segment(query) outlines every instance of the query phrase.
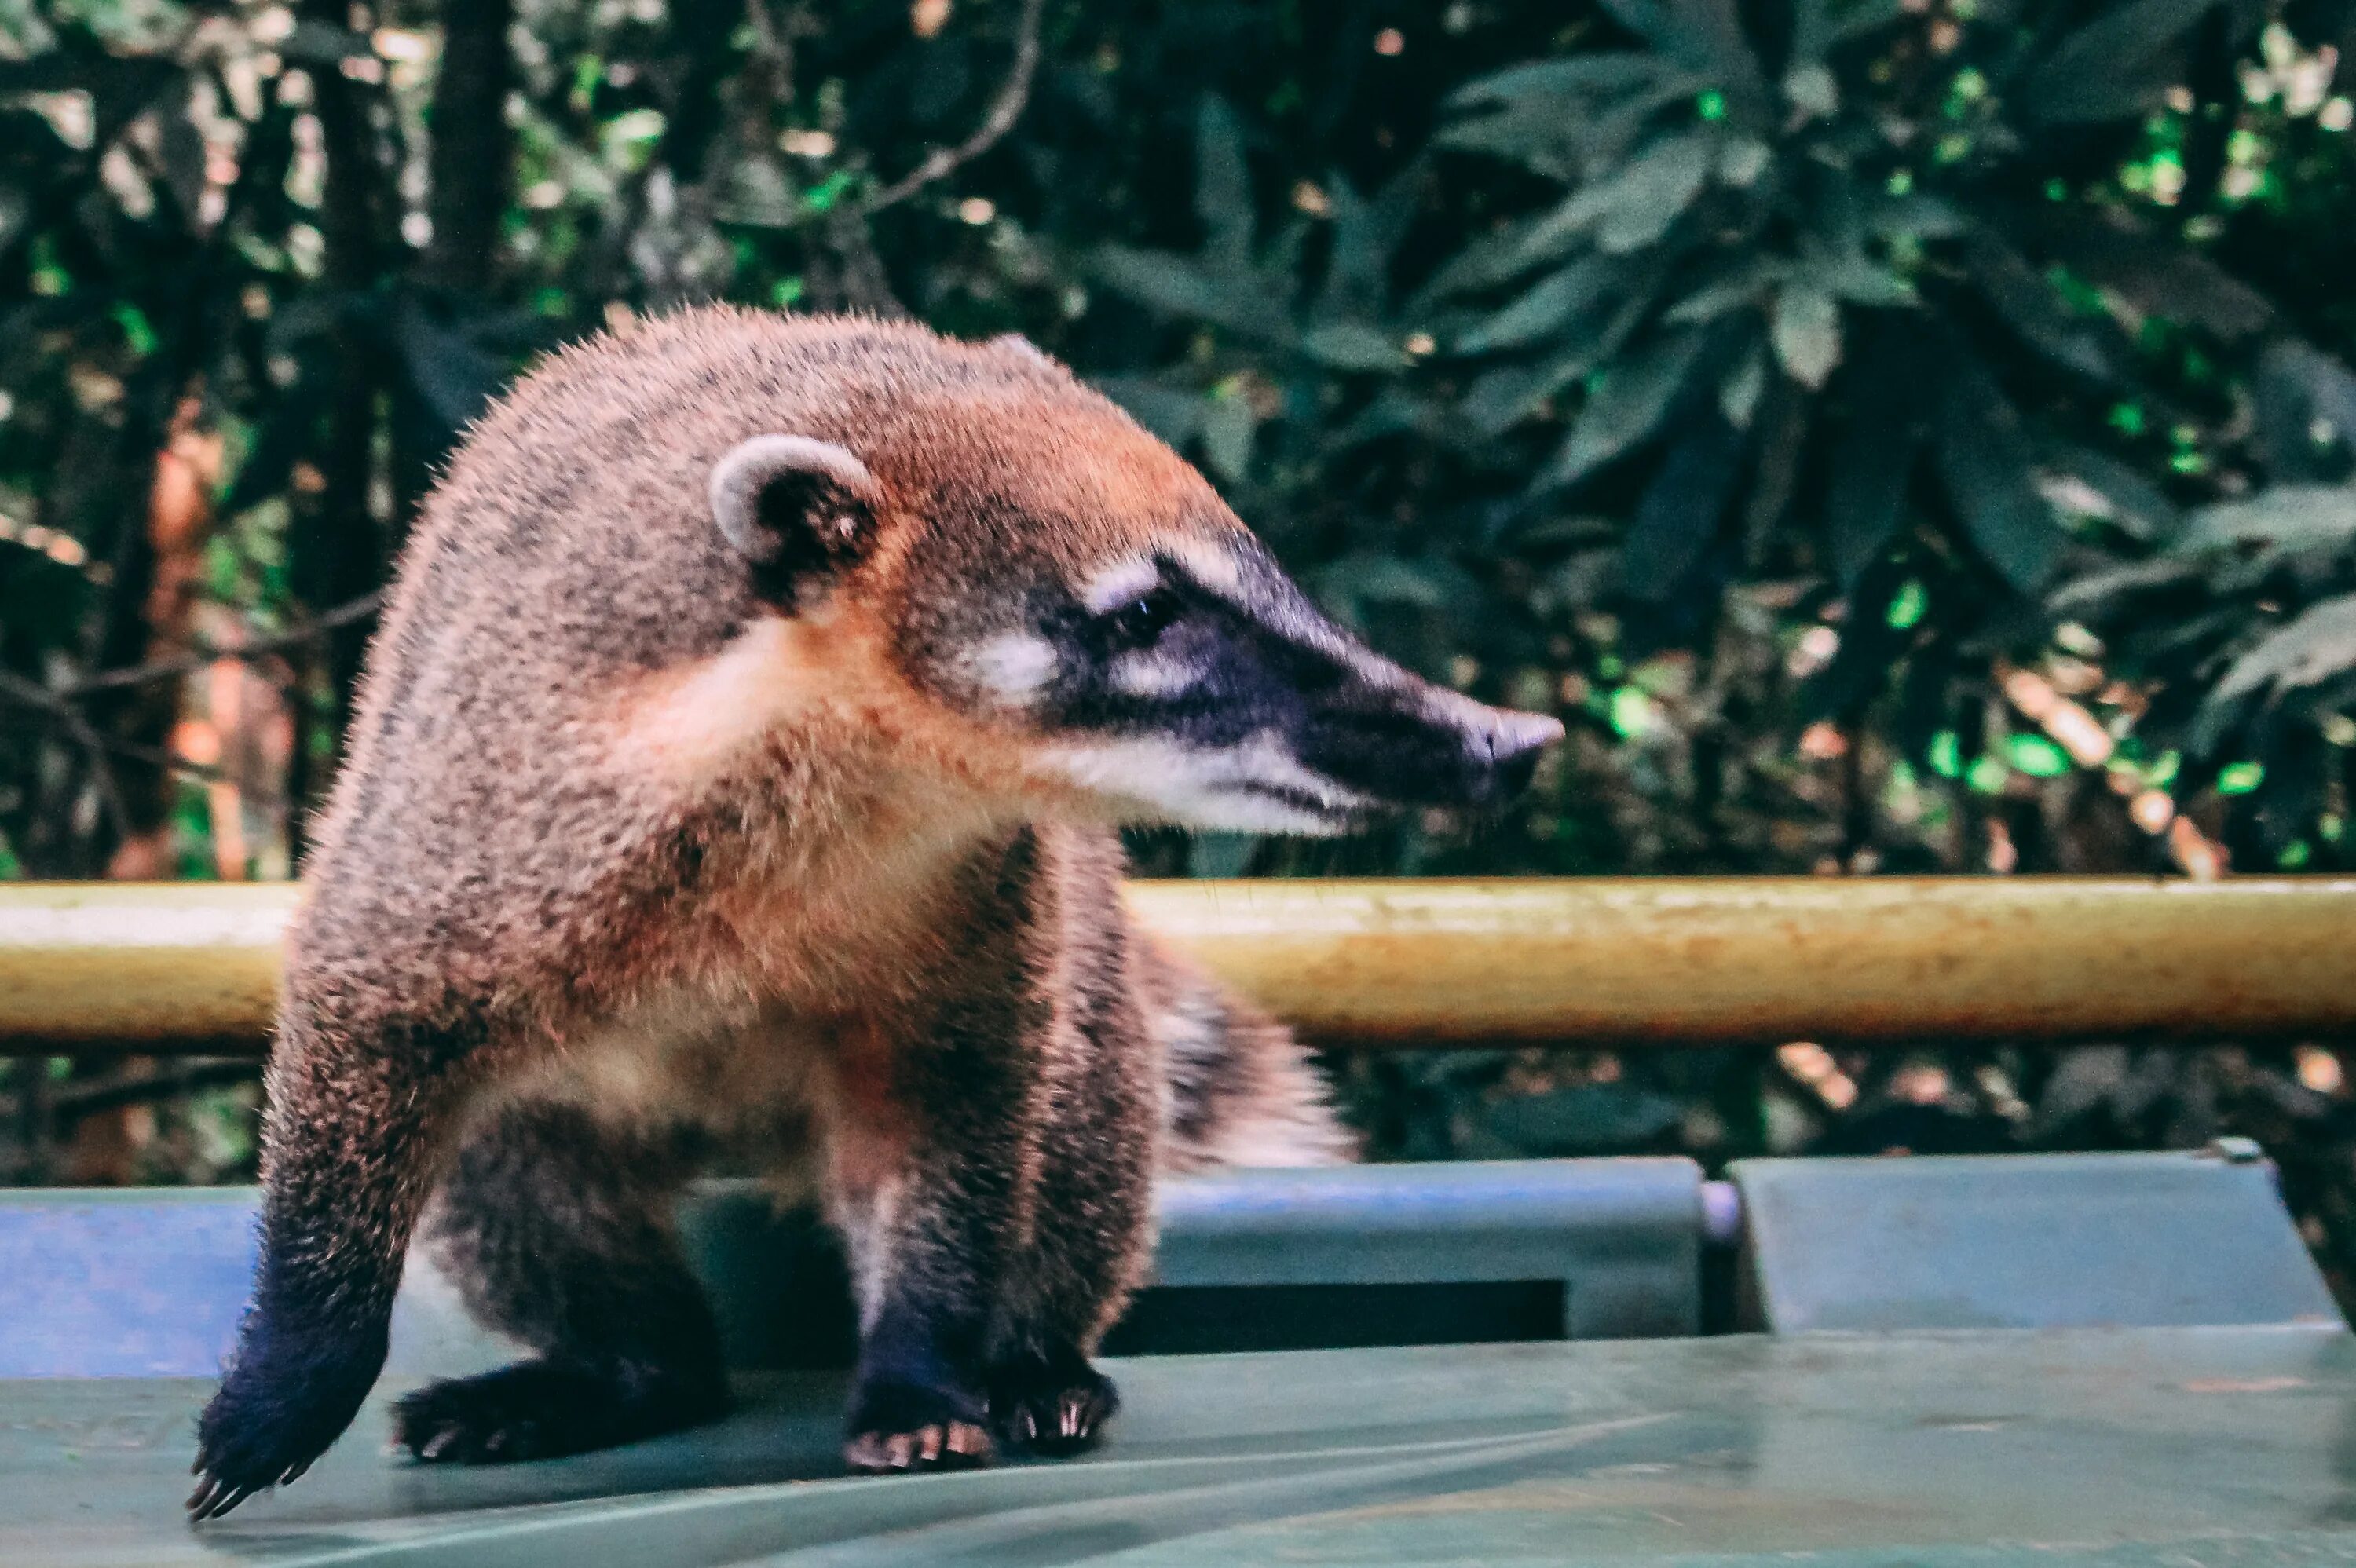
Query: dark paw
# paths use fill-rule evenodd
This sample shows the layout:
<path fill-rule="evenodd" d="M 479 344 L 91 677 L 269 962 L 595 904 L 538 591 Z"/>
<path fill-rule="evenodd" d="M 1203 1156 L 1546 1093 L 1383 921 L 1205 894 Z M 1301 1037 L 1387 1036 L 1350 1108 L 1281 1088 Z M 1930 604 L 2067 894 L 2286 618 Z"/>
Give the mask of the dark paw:
<path fill-rule="evenodd" d="M 990 1413 L 993 1425 L 1005 1442 L 1043 1455 L 1063 1456 L 1092 1446 L 1119 1406 L 1118 1392 L 1113 1382 L 1076 1356 L 1055 1360 L 1030 1358 L 1000 1366 L 991 1377 Z"/>
<path fill-rule="evenodd" d="M 981 1400 L 958 1392 L 908 1383 L 863 1381 L 854 1392 L 844 1459 L 853 1470 L 874 1473 L 970 1467 L 989 1463 L 992 1445 L 984 1425 L 986 1413 Z"/>
<path fill-rule="evenodd" d="M 380 1329 L 349 1338 L 318 1337 L 307 1345 L 262 1323 L 251 1323 L 243 1334 L 237 1358 L 221 1387 L 198 1418 L 198 1452 L 191 1471 L 199 1478 L 186 1505 L 193 1520 L 223 1515 L 257 1491 L 298 1478 L 348 1425 L 383 1364 L 384 1342 Z"/>
<path fill-rule="evenodd" d="M 551 1458 L 637 1441 L 703 1423 L 724 1413 L 728 1399 L 721 1380 L 628 1367 L 608 1368 L 533 1360 L 471 1378 L 440 1381 L 402 1398 L 393 1411 L 394 1442 L 416 1459 L 430 1463 L 480 1465 Z"/>

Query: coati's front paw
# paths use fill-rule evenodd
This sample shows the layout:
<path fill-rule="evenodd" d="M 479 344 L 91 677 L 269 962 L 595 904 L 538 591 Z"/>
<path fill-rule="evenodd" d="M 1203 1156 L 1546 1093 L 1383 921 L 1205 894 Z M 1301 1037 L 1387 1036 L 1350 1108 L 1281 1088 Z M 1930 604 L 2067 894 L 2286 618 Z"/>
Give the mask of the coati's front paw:
<path fill-rule="evenodd" d="M 362 1335 L 356 1340 L 284 1334 L 263 1321 L 248 1325 L 234 1365 L 198 1420 L 198 1451 L 190 1471 L 199 1478 L 186 1505 L 193 1521 L 225 1515 L 254 1492 L 299 1478 L 350 1424 L 381 1368 L 384 1348 L 381 1336 Z"/>
<path fill-rule="evenodd" d="M 403 1397 L 393 1409 L 394 1443 L 421 1462 L 476 1465 L 551 1458 L 637 1441 L 712 1420 L 727 1410 L 727 1392 L 719 1379 L 635 1367 L 602 1368 L 535 1359 L 477 1376 L 440 1381 Z"/>
<path fill-rule="evenodd" d="M 999 1366 L 990 1379 L 990 1414 L 999 1435 L 1006 1442 L 1044 1455 L 1065 1456 L 1092 1446 L 1119 1405 L 1116 1385 L 1077 1356 L 1055 1359 L 1026 1357 Z"/>
<path fill-rule="evenodd" d="M 970 1467 L 990 1462 L 993 1448 L 985 1426 L 986 1412 L 982 1400 L 960 1392 L 898 1381 L 862 1381 L 853 1394 L 844 1459 L 851 1469 L 871 1473 Z"/>

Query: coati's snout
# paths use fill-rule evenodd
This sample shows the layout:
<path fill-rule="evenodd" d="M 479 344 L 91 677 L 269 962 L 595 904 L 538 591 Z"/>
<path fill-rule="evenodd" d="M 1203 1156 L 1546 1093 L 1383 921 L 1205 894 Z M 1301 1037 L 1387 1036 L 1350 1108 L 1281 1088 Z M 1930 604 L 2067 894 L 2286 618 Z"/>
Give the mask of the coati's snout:
<path fill-rule="evenodd" d="M 1543 752 L 1565 733 L 1561 722 L 1550 717 L 1494 709 L 1407 676 L 1403 681 L 1351 686 L 1311 712 L 1301 740 L 1303 763 L 1391 808 L 1422 806 L 1482 810 L 1502 805 L 1528 787 Z"/>
<path fill-rule="evenodd" d="M 1323 615 L 1248 534 L 1234 525 L 1169 538 L 1088 568 L 1076 581 L 1033 583 L 1026 619 L 980 640 L 963 660 L 965 679 L 1030 722 L 1033 769 L 1083 787 L 1119 816 L 1210 829 L 1321 834 L 1346 832 L 1385 814 L 1415 807 L 1486 808 L 1526 787 L 1541 752 L 1564 732 L 1555 719 L 1494 709 L 1423 681 L 1370 651 Z"/>

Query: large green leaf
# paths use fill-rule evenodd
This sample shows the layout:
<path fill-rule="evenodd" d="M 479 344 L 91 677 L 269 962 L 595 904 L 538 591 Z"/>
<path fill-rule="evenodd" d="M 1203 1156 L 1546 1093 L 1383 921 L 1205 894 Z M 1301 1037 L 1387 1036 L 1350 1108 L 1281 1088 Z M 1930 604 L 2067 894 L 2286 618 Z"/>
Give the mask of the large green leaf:
<path fill-rule="evenodd" d="M 2147 594 L 2182 588 L 2200 580 L 2200 568 L 2184 560 L 2163 556 L 2106 568 L 2072 579 L 2051 595 L 2048 607 L 2058 615 L 2089 615 L 2104 611 L 2121 601 L 2131 601 Z"/>
<path fill-rule="evenodd" d="M 1535 366 L 1505 366 L 1479 377 L 1457 408 L 1458 415 L 1470 432 L 1483 440 L 1494 438 L 1524 417 L 1538 403 L 1606 362 L 1623 346 L 1650 315 L 1655 293 L 1650 287 L 1633 288 L 1596 333 L 1578 335 L 1566 347 Z"/>
<path fill-rule="evenodd" d="M 2193 735 L 2196 750 L 2210 752 L 2230 732 L 2243 701 L 2265 692 L 2282 692 L 2317 685 L 2356 668 L 2356 593 L 2323 600 L 2263 638 L 2233 664 L 2205 702 Z"/>
<path fill-rule="evenodd" d="M 1845 591 L 1853 591 L 1865 571 L 1882 556 L 1902 520 L 1908 487 L 1919 457 L 1923 438 L 1922 365 L 1916 338 L 1886 331 L 1870 336 L 1861 358 L 1847 380 L 1849 420 L 1833 453 L 1825 516 L 1829 562 Z"/>
<path fill-rule="evenodd" d="M 1572 485 L 1650 438 L 1685 386 L 1700 356 L 1706 335 L 1701 329 L 1688 329 L 1667 336 L 1611 370 L 1588 400 L 1562 445 L 1536 478 L 1532 488 L 1542 491 Z"/>
<path fill-rule="evenodd" d="M 2039 592 L 2051 577 L 2063 536 L 2035 480 L 2029 447 L 2016 410 L 1976 360 L 1960 358 L 1944 397 L 1937 449 L 1938 464 L 1951 509 L 1982 558 L 2024 595 Z"/>
<path fill-rule="evenodd" d="M 1839 361 L 1841 351 L 1841 325 L 1837 304 L 1828 294 L 1806 285 L 1788 284 L 1778 292 L 1771 323 L 1772 342 L 1778 358 L 1791 378 L 1812 389 L 1821 389 Z"/>
<path fill-rule="evenodd" d="M 1099 249 L 1090 260 L 1097 277 L 1112 291 L 1167 315 L 1217 325 L 1258 340 L 1280 338 L 1285 329 L 1280 301 L 1272 299 L 1248 276 L 1241 278 L 1210 272 L 1193 257 L 1110 244 Z"/>
<path fill-rule="evenodd" d="M 1091 384 L 1119 405 L 1155 435 L 1174 447 L 1183 447 L 1200 432 L 1206 411 L 1206 400 L 1193 391 L 1182 390 L 1141 375 L 1091 378 Z"/>
<path fill-rule="evenodd" d="M 1258 429 L 1258 418 L 1248 398 L 1232 391 L 1212 397 L 1205 407 L 1201 426 L 1205 457 L 1215 474 L 1232 483 L 1242 483 L 1248 476 Z"/>
<path fill-rule="evenodd" d="M 2213 505 L 2198 511 L 2171 546 L 2179 556 L 2261 546 L 2270 554 L 2347 551 L 2356 548 L 2356 486 L 2278 484 L 2244 499 Z"/>
<path fill-rule="evenodd" d="M 1336 176 L 1328 182 L 1327 193 L 1332 205 L 1332 247 L 1315 311 L 1321 318 L 1369 317 L 1382 314 L 1390 296 L 1392 263 L 1402 240 L 1421 209 L 1423 193 L 1420 165 L 1413 165 L 1389 181 L 1370 199 L 1361 197 L 1347 180 Z"/>
<path fill-rule="evenodd" d="M 2049 282 L 2009 248 L 1984 230 L 1974 232 L 1965 248 L 1966 273 L 1997 315 L 2025 345 L 2051 360 L 2103 385 L 2116 387 L 2132 377 L 2128 347 L 2114 324 L 2104 318 L 2077 315 Z"/>
<path fill-rule="evenodd" d="M 1674 67 L 1659 56 L 1646 51 L 1627 50 L 1576 55 L 1520 64 L 1474 80 L 1449 94 L 1442 106 L 1457 111 L 1510 102 L 1530 97 L 1577 100 L 1615 94 L 1634 87 L 1651 84 Z"/>
<path fill-rule="evenodd" d="M 1602 0 L 1603 6 L 1622 24 L 1683 65 L 1716 78 L 1730 96 L 1759 100 L 1759 64 L 1742 29 L 1737 0 Z"/>
<path fill-rule="evenodd" d="M 1547 276 L 1504 307 L 1458 335 L 1452 347 L 1459 354 L 1478 355 L 1526 347 L 1549 338 L 1601 301 L 1622 281 L 1622 264 L 1612 257 L 1590 254 Z"/>
<path fill-rule="evenodd" d="M 1300 340 L 1303 351 L 1319 363 L 1332 369 L 1359 372 L 1386 372 L 1400 368 L 1405 357 L 1398 337 L 1363 322 L 1337 321 L 1312 326 Z"/>
<path fill-rule="evenodd" d="M 1658 240 L 1700 192 L 1708 178 L 1714 159 L 1716 137 L 1697 130 L 1659 139 L 1617 173 L 1580 189 L 1523 237 L 1523 255 L 1541 261 L 1591 235 L 1598 247 L 1611 252 L 1633 251 Z"/>
<path fill-rule="evenodd" d="M 2035 249 L 2106 289 L 2145 315 L 2191 325 L 2228 340 L 2244 338 L 2265 330 L 2273 321 L 2275 310 L 2265 297 L 2182 242 L 2152 234 L 2130 213 L 2043 204 L 2008 217 L 2007 223 L 2034 230 Z"/>
<path fill-rule="evenodd" d="M 2113 458 L 2083 447 L 2062 444 L 2048 453 L 2046 492 L 2060 504 L 2071 505 L 2114 524 L 2139 539 L 2173 537 L 2180 525 L 2180 512 L 2161 488 L 2146 475 Z"/>
<path fill-rule="evenodd" d="M 2255 437 L 2267 465 L 2277 481 L 2313 481 L 2340 477 L 2347 471 L 2351 451 L 2356 449 L 2356 374 L 2309 344 L 2289 339 L 2270 344 L 2261 356 L 2250 383 L 2256 421 Z"/>
<path fill-rule="evenodd" d="M 2050 125 L 2097 123 L 2136 114 L 2155 105 L 2173 80 L 2164 66 L 2186 31 L 2215 7 L 2219 0 L 2129 0 L 2108 10 L 2059 41 L 2030 71 L 2021 96 L 2032 120 Z"/>
<path fill-rule="evenodd" d="M 1622 546 L 1622 581 L 1631 596 L 1655 603 L 1667 598 L 1695 567 L 1719 530 L 1726 507 L 1740 476 L 1742 442 L 1739 432 L 1719 417 L 1706 416 L 1694 420 L 1674 443 L 1644 494 Z"/>
<path fill-rule="evenodd" d="M 1674 324 L 1696 324 L 1712 320 L 1733 310 L 1763 302 L 1770 289 L 1788 277 L 1791 266 L 1783 258 L 1772 256 L 1746 256 L 1714 272 L 1709 280 L 1663 312 L 1663 321 Z"/>
<path fill-rule="evenodd" d="M 1509 100 L 1478 113 L 1452 121 L 1435 133 L 1434 144 L 1442 148 L 1485 155 L 1518 165 L 1547 179 L 1567 183 L 1578 177 L 1590 136 L 1582 133 L 1582 127 L 1611 117 L 1604 114 L 1588 122 L 1565 113 L 1560 105 L 1540 98 Z"/>
<path fill-rule="evenodd" d="M 1419 311 L 1446 301 L 1501 286 L 1526 275 L 1549 258 L 1533 255 L 1528 240 L 1541 220 L 1533 218 L 1511 223 L 1473 238 L 1440 267 L 1408 302 L 1410 311 Z"/>
<path fill-rule="evenodd" d="M 1897 20 L 1908 8 L 1902 0 L 1796 0 L 1793 7 L 1794 29 L 1790 58 L 1794 67 L 1819 63 L 1839 44 Z"/>
<path fill-rule="evenodd" d="M 1250 268 L 1254 212 L 1241 128 L 1232 110 L 1219 96 L 1205 95 L 1197 123 L 1195 212 L 1205 231 L 1205 258 L 1215 271 L 1238 273 Z"/>

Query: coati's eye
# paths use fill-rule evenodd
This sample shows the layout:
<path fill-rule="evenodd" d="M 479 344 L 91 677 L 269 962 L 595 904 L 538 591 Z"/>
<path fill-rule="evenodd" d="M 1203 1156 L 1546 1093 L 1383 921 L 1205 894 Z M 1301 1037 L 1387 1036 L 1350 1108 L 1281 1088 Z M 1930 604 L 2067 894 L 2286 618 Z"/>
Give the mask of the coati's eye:
<path fill-rule="evenodd" d="M 1098 617 L 1108 641 L 1119 651 L 1141 650 L 1152 646 L 1179 614 L 1181 606 L 1178 595 L 1165 587 L 1158 587 Z"/>

